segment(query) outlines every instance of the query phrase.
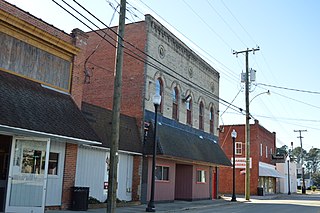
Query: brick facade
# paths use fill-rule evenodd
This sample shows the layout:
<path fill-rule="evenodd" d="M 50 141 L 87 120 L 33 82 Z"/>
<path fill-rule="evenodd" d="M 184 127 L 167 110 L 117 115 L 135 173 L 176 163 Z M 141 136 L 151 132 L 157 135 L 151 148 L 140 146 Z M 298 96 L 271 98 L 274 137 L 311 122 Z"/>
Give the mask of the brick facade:
<path fill-rule="evenodd" d="M 84 87 L 83 101 L 92 104 L 108 109 L 112 110 L 113 102 L 114 78 L 116 46 L 116 36 L 115 34 L 118 28 L 114 27 L 110 30 L 107 29 L 103 32 L 107 34 L 105 37 L 110 43 L 104 40 L 94 32 L 86 33 L 89 37 L 86 52 L 86 60 L 89 56 L 88 62 L 85 67 L 91 71 L 89 78 Z M 144 21 L 132 24 L 125 25 L 125 34 L 124 38 L 126 42 L 124 42 L 125 50 L 124 48 L 123 69 L 121 107 L 121 113 L 129 116 L 136 117 L 138 121 L 142 121 L 143 114 L 144 92 L 145 88 L 144 83 L 144 63 L 125 53 L 128 53 L 136 57 L 136 53 L 144 60 L 145 56 L 135 48 L 137 48 L 144 51 L 146 38 L 145 26 Z M 142 123 L 137 123 L 141 127 Z M 104 35 L 100 31 L 99 34 Z M 130 44 L 134 44 L 133 48 Z M 131 49 L 134 53 L 130 52 Z"/>
<path fill-rule="evenodd" d="M 262 126 L 260 125 L 258 120 L 255 120 L 255 123 L 250 125 L 250 155 L 252 159 L 252 167 L 250 171 L 250 194 L 257 195 L 257 188 L 259 185 L 259 162 L 271 164 L 271 154 L 274 154 L 276 150 L 276 134 L 270 132 Z M 245 158 L 246 149 L 245 140 L 245 125 L 226 125 L 220 128 L 223 128 L 223 132 L 220 133 L 219 138 L 219 142 L 221 147 L 231 161 L 233 154 L 233 142 L 231 137 L 231 133 L 233 129 L 237 132 L 236 142 L 242 142 L 242 155 L 236 155 L 236 158 Z M 227 168 L 219 168 L 219 193 L 232 194 L 232 186 L 233 182 L 232 167 Z M 245 179 L 244 168 L 236 168 L 236 177 L 235 181 L 236 185 L 236 194 L 245 194 Z"/>
<path fill-rule="evenodd" d="M 77 159 L 78 145 L 74 144 L 70 144 L 68 143 L 66 144 L 65 157 L 64 175 L 63 180 L 62 199 L 62 203 L 61 208 L 63 209 L 70 208 L 72 204 L 71 202 L 72 200 L 72 188 L 75 184 L 76 166 Z"/>

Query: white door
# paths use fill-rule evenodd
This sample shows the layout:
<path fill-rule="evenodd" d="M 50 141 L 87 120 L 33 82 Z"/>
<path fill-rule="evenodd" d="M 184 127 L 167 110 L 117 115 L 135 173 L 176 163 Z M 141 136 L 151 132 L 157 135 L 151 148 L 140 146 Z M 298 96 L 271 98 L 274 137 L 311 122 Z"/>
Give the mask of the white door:
<path fill-rule="evenodd" d="M 10 166 L 6 204 L 6 212 L 23 213 L 44 213 L 46 188 L 48 165 L 49 159 L 50 139 L 28 138 L 13 138 Z"/>

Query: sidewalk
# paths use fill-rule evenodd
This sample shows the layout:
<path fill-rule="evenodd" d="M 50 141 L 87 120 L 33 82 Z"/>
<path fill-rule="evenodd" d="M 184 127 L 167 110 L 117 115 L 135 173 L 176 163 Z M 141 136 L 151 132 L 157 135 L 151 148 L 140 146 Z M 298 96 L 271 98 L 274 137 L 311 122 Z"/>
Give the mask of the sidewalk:
<path fill-rule="evenodd" d="M 242 202 L 251 202 L 245 200 L 243 196 L 237 194 L 237 202 L 230 202 L 231 198 L 231 195 L 221 196 L 221 199 L 211 200 L 188 201 L 177 201 L 166 203 L 155 203 L 156 212 L 168 213 L 185 211 L 185 210 L 202 208 L 210 206 L 233 205 Z M 119 213 L 145 212 L 147 204 L 143 204 L 139 205 L 122 207 L 117 207 L 116 212 Z M 106 208 L 100 208 L 98 209 L 89 209 L 86 211 L 82 211 L 60 210 L 49 210 L 45 213 L 77 213 L 75 212 L 82 213 L 106 213 Z M 252 199 L 258 199 L 262 200 L 269 199 L 273 199 L 282 195 L 278 195 L 255 196 L 249 197 Z"/>

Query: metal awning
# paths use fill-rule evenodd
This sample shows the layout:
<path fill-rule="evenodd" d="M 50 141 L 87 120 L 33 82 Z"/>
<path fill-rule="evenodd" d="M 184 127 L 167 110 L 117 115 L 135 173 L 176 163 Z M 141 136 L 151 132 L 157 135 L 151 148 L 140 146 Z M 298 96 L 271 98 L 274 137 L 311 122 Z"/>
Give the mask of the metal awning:
<path fill-rule="evenodd" d="M 259 163 L 259 178 L 260 176 L 265 177 L 271 177 L 280 178 L 284 178 L 284 176 L 277 171 L 273 165 L 260 162 Z"/>

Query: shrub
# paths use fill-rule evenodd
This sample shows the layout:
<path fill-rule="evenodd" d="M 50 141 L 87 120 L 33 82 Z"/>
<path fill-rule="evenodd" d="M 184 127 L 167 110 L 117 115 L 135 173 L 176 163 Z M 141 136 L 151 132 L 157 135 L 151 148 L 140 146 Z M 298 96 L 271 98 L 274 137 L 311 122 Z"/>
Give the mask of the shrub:
<path fill-rule="evenodd" d="M 88 203 L 91 204 L 97 204 L 102 203 L 97 199 L 95 198 L 90 196 L 88 200 Z"/>

